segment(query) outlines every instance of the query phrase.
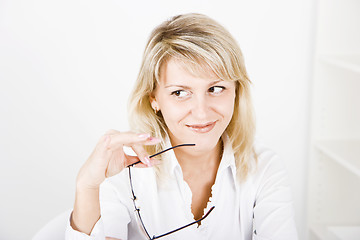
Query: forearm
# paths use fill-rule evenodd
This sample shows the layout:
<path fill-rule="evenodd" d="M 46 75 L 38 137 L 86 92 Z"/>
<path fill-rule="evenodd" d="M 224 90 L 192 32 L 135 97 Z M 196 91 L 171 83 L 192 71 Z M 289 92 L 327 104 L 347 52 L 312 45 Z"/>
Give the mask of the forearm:
<path fill-rule="evenodd" d="M 75 199 L 74 209 L 72 214 L 71 223 L 72 228 L 76 230 L 90 235 L 91 232 L 94 226 L 100 217 L 99 189 L 83 189 L 77 188 L 76 192 Z"/>

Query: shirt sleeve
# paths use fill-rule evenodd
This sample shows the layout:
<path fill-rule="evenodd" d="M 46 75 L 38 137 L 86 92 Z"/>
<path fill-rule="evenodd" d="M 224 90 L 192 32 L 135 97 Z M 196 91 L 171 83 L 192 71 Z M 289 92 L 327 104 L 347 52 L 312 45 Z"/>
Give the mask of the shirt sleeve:
<path fill-rule="evenodd" d="M 288 184 L 287 174 L 284 166 L 279 157 L 275 153 L 266 164 L 261 178 L 254 205 L 253 226 L 253 240 L 297 240 L 298 237 L 295 225 L 292 199 L 290 186 Z"/>
<path fill-rule="evenodd" d="M 124 185 L 124 179 L 121 180 L 122 176 L 117 176 L 120 178 L 113 178 L 114 184 L 107 179 L 103 182 L 100 188 L 100 194 L 101 216 L 102 220 L 104 224 L 104 230 L 105 236 L 119 239 L 124 240 L 128 240 L 128 225 L 131 220 L 130 213 L 126 205 L 124 200 L 127 196 L 130 200 L 130 196 L 127 191 L 126 185 Z M 116 179 L 120 180 L 122 181 L 116 181 Z"/>
<path fill-rule="evenodd" d="M 90 236 L 84 233 L 75 230 L 71 227 L 70 222 L 70 217 L 67 225 L 65 237 L 65 240 L 105 240 L 105 236 L 119 239 L 124 240 L 128 240 L 128 224 L 131 220 L 129 212 L 126 206 L 121 200 L 122 197 L 119 193 L 119 191 L 126 194 L 124 190 L 118 189 L 109 182 L 110 181 L 105 180 L 100 187 L 100 204 L 101 216 L 94 226 L 91 232 Z"/>
<path fill-rule="evenodd" d="M 88 235 L 84 233 L 73 229 L 70 224 L 72 213 L 71 214 L 69 220 L 67 223 L 66 231 L 65 236 L 65 240 L 105 240 L 104 229 L 103 223 L 101 218 L 98 220 L 94 226 L 90 235 Z"/>

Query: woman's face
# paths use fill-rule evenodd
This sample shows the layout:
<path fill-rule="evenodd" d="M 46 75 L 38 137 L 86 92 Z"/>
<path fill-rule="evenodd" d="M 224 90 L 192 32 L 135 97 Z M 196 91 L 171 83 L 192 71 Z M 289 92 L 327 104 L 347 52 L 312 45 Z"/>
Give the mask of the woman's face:
<path fill-rule="evenodd" d="M 168 128 L 171 141 L 173 145 L 184 143 L 195 143 L 198 151 L 208 151 L 215 147 L 230 121 L 233 114 L 235 98 L 235 83 L 219 79 L 211 70 L 207 76 L 195 76 L 186 71 L 175 59 L 171 59 L 164 64 L 160 70 L 160 82 L 151 97 L 151 104 L 154 109 L 160 110 Z"/>

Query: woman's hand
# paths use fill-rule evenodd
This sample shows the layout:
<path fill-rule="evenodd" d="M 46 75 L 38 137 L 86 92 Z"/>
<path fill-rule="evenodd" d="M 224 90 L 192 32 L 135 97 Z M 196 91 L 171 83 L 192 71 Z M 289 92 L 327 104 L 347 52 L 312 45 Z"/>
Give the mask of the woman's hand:
<path fill-rule="evenodd" d="M 82 190 L 87 189 L 98 189 L 101 183 L 107 178 L 119 173 L 127 166 L 140 160 L 142 162 L 136 165 L 138 167 L 150 167 L 158 162 L 155 160 L 150 160 L 148 155 L 142 145 L 153 145 L 159 143 L 161 139 L 154 138 L 149 134 L 139 134 L 131 132 L 121 132 L 114 130 L 108 130 L 100 139 L 90 156 L 80 170 L 77 177 L 77 188 Z M 131 147 L 138 156 L 130 156 L 124 153 L 123 146 Z"/>

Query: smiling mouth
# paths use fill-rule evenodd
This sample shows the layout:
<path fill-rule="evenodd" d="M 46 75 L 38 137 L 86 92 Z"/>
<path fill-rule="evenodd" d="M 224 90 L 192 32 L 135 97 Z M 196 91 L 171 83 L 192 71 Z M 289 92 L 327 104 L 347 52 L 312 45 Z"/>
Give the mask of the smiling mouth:
<path fill-rule="evenodd" d="M 212 130 L 214 127 L 216 123 L 216 121 L 212 122 L 211 122 L 204 124 L 189 125 L 185 125 L 191 130 L 198 133 L 206 133 Z"/>

